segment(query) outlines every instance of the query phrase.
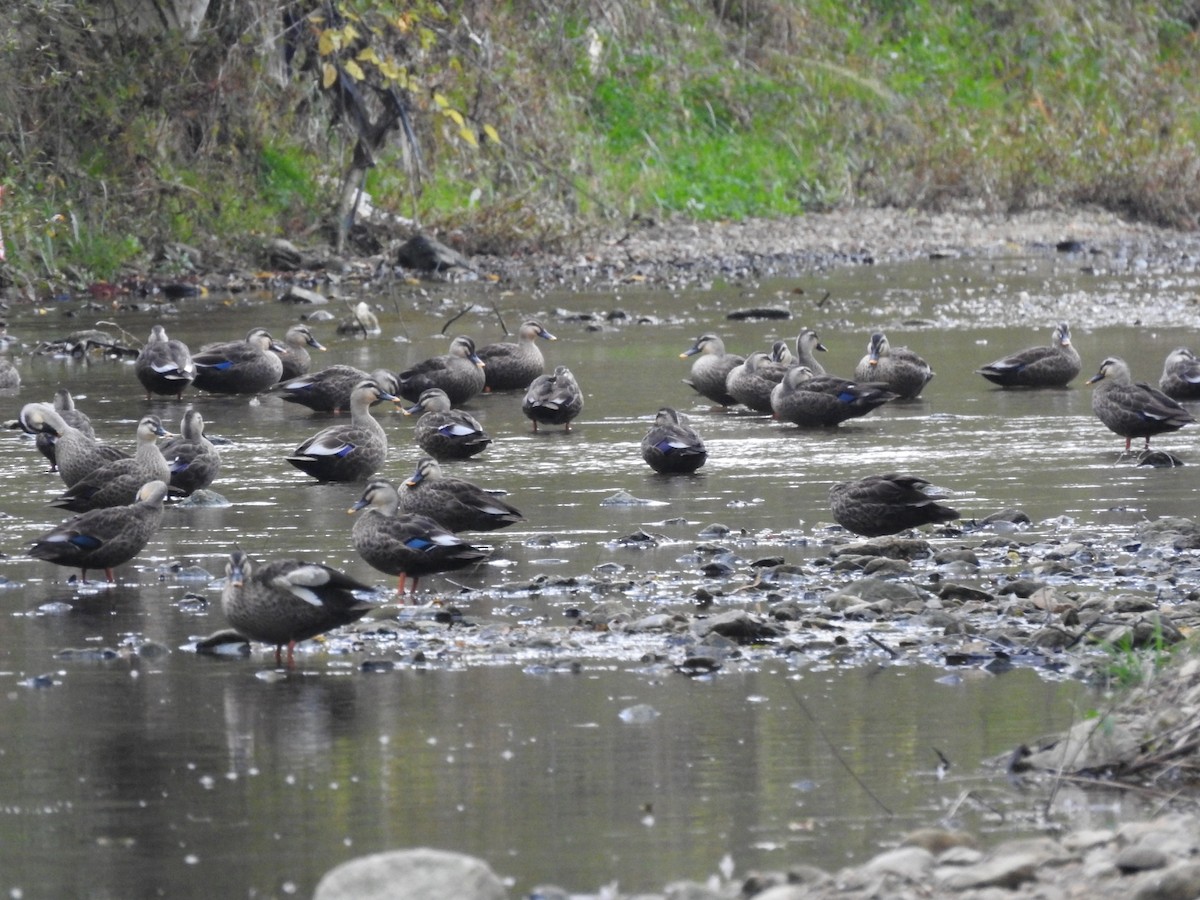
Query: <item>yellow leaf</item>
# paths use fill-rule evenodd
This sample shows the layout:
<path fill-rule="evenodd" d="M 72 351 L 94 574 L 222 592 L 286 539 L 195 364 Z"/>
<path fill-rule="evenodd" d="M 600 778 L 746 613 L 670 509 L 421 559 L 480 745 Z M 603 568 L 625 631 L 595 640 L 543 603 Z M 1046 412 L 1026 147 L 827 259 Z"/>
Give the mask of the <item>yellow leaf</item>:
<path fill-rule="evenodd" d="M 356 59 L 379 66 L 380 61 L 373 47 L 368 46 L 364 48 L 357 54 Z"/>
<path fill-rule="evenodd" d="M 459 131 L 461 138 L 473 147 L 478 147 L 478 142 L 475 134 L 473 130 L 465 126 L 460 126 Z"/>
<path fill-rule="evenodd" d="M 357 81 L 361 81 L 365 79 L 365 74 L 360 66 L 353 60 L 347 60 L 344 65 L 346 72 Z"/>
<path fill-rule="evenodd" d="M 342 32 L 346 43 L 351 43 L 359 37 L 359 32 L 351 25 L 348 24 L 344 27 Z"/>
<path fill-rule="evenodd" d="M 441 108 L 445 109 L 449 106 L 449 102 L 445 96 L 439 93 L 435 93 L 433 98 L 436 105 Z"/>
<path fill-rule="evenodd" d="M 318 42 L 318 51 L 320 56 L 328 56 L 336 50 L 335 37 L 334 33 L 330 29 L 326 29 L 321 31 Z"/>
<path fill-rule="evenodd" d="M 491 124 L 485 124 L 483 127 L 484 135 L 492 142 L 498 144 L 502 143 L 499 135 L 496 129 Z"/>
<path fill-rule="evenodd" d="M 325 63 L 322 67 L 322 88 L 328 89 L 337 81 L 337 69 L 329 63 Z"/>
<path fill-rule="evenodd" d="M 443 110 L 443 114 L 450 119 L 461 128 L 464 126 L 464 118 L 458 111 L 452 108 L 447 108 Z"/>

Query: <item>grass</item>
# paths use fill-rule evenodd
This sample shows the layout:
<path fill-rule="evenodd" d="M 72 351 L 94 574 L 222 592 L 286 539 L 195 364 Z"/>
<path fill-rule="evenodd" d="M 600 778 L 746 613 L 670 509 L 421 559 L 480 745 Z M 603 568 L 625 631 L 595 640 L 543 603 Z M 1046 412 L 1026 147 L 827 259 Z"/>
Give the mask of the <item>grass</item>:
<path fill-rule="evenodd" d="M 1200 42 L 1194 5 L 1177 0 L 1131 3 L 914 0 L 668 0 L 654 5 L 617 0 L 600 16 L 585 2 L 498 5 L 456 0 L 445 18 L 428 16 L 404 62 L 420 79 L 405 97 L 421 153 L 403 153 L 398 131 L 376 149 L 367 184 L 378 206 L 436 229 L 453 227 L 492 251 L 560 241 L 582 229 L 634 216 L 730 219 L 792 216 L 847 204 L 943 209 L 959 206 L 1015 211 L 1046 205 L 1094 204 L 1143 221 L 1189 229 L 1200 223 Z M 258 235 L 328 233 L 334 196 L 354 149 L 348 113 L 335 113 L 300 48 L 288 79 L 265 78 L 279 48 L 256 46 L 253 20 L 227 19 L 199 42 L 141 41 L 92 34 L 83 42 L 70 4 L 21 4 L 0 29 L 0 117 L 11 126 L 0 138 L 7 202 L 1 211 L 12 270 L 26 280 L 110 277 L 171 241 L 251 243 Z M 447 102 L 478 132 L 493 125 L 502 142 L 468 143 L 441 110 Z M 68 238 L 48 225 L 57 214 L 72 224 Z M 28 34 L 60 36 L 59 43 L 26 40 Z"/>

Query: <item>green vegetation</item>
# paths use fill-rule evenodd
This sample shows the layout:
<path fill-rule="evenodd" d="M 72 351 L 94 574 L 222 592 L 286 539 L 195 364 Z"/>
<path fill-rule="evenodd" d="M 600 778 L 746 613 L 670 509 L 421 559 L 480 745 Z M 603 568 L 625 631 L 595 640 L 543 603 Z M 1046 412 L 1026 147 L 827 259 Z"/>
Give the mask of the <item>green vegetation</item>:
<path fill-rule="evenodd" d="M 261 0 L 212 6 L 194 40 L 167 30 L 150 39 L 102 24 L 121 3 L 19 0 L 0 28 L 0 183 L 7 189 L 0 216 L 10 260 L 0 279 L 36 289 L 55 282 L 117 277 L 124 267 L 149 267 L 165 245 L 180 241 L 208 249 L 249 248 L 265 234 L 355 242 L 345 211 L 363 175 L 376 207 L 430 228 L 456 229 L 472 250 L 560 244 L 576 233 L 634 217 L 686 216 L 704 219 L 790 216 L 846 204 L 1015 211 L 1046 205 L 1094 204 L 1146 222 L 1193 229 L 1200 215 L 1200 11 L 1185 0 L 1080 1 L 1074 4 L 1019 0 L 690 0 L 536 3 Z M 284 30 L 284 9 L 298 25 Z"/>

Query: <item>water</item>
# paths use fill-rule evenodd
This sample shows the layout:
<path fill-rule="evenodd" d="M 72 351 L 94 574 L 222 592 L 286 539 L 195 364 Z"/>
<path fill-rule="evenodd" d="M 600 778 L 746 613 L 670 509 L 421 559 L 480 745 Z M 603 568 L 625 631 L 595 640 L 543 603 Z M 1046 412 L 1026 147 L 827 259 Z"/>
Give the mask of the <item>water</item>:
<path fill-rule="evenodd" d="M 4 715 L 0 722 L 0 885 L 25 896 L 180 896 L 203 884 L 208 896 L 308 896 L 323 871 L 354 855 L 421 844 L 481 855 L 520 892 L 542 881 L 584 891 L 618 880 L 623 890 L 657 890 L 674 877 L 708 878 L 729 853 L 737 871 L 810 862 L 829 868 L 868 857 L 905 830 L 954 813 L 953 822 L 996 837 L 1038 829 L 1019 793 L 982 779 L 979 762 L 1069 724 L 1100 701 L 1081 686 L 1027 670 L 998 677 L 910 665 L 840 669 L 800 657 L 729 666 L 711 678 L 688 679 L 615 638 L 578 636 L 578 671 L 557 667 L 562 651 L 481 652 L 474 667 L 450 652 L 413 667 L 406 639 L 369 655 L 401 663 L 394 671 L 365 674 L 349 640 L 305 648 L 291 673 L 274 673 L 267 657 L 211 659 L 189 653 L 188 642 L 223 627 L 215 585 L 173 577 L 172 563 L 220 572 L 234 542 L 255 557 L 307 555 L 386 588 L 392 581 L 364 565 L 348 541 L 355 485 L 314 485 L 282 458 L 329 420 L 279 402 L 192 396 L 211 432 L 229 439 L 218 489 L 233 504 L 226 509 L 168 510 L 163 530 L 113 587 L 68 584 L 67 571 L 22 556 L 28 541 L 62 517 L 45 503 L 63 489 L 23 435 L 6 431 L 0 466 L 0 574 L 11 580 L 0 630 Z M 315 361 L 399 369 L 445 348 L 454 333 L 499 339 L 493 301 L 511 329 L 535 311 L 561 340 L 541 345 L 549 364 L 568 363 L 586 392 L 586 408 L 572 431 L 532 434 L 515 395 L 479 397 L 468 406 L 497 440 L 482 457 L 447 467 L 488 487 L 503 488 L 528 519 L 522 526 L 478 538 L 497 549 L 490 564 L 428 581 L 489 629 L 568 624 L 570 608 L 590 609 L 609 591 L 641 613 L 689 608 L 696 587 L 716 590 L 718 608 L 745 605 L 749 566 L 722 580 L 703 579 L 691 554 L 701 527 L 717 521 L 743 533 L 728 541 L 745 560 L 776 554 L 801 565 L 827 552 L 829 483 L 884 470 L 914 471 L 944 487 L 967 518 L 1018 505 L 1035 520 L 1029 539 L 1122 534 L 1144 516 L 1190 515 L 1196 507 L 1194 428 L 1154 441 L 1191 464 L 1175 471 L 1137 468 L 1117 457 L 1123 443 L 1095 420 L 1084 380 L 1106 355 L 1124 355 L 1139 378 L 1154 381 L 1171 348 L 1196 342 L 1196 313 L 1180 304 L 1179 328 L 1140 328 L 1075 314 L 1119 292 L 1151 291 L 1143 276 L 1098 276 L 1055 260 L 957 261 L 825 272 L 799 282 L 693 291 L 507 296 L 496 285 L 405 287 L 366 297 L 379 305 L 385 336 L 364 341 L 336 337 L 330 324 L 314 326 L 330 350 Z M 717 330 L 737 353 L 793 337 L 803 325 L 820 331 L 828 370 L 850 375 L 875 327 L 922 353 L 938 373 L 923 397 L 828 431 L 801 431 L 761 417 L 714 410 L 681 383 L 690 365 L 677 357 L 702 331 Z M 142 340 L 156 320 L 193 347 L 265 324 L 280 335 L 300 311 L 263 297 L 185 299 L 171 318 L 153 309 L 84 311 L 75 302 L 12 312 L 9 331 L 31 342 L 110 320 Z M 135 421 L 149 409 L 175 428 L 184 407 L 167 399 L 145 402 L 128 363 L 24 357 L 21 393 L 0 400 L 5 417 L 68 386 L 105 440 L 132 446 Z M 1020 393 L 994 390 L 971 370 L 1009 351 L 1045 341 L 1058 318 L 1069 318 L 1086 369 L 1070 390 Z M 685 410 L 709 443 L 710 461 L 696 477 L 661 478 L 641 462 L 637 443 L 662 404 Z M 386 476 L 402 480 L 417 461 L 411 421 L 377 408 L 392 441 Z M 797 314 L 790 322 L 724 322 L 729 309 L 783 303 Z M 1074 798 L 1072 822 L 1106 822 L 1126 811 Z M 562 314 L 600 313 L 628 310 L 628 323 L 598 331 Z M 654 547 L 632 550 L 616 541 L 642 528 L 661 537 Z M 601 506 L 620 489 L 657 505 Z M 659 715 L 626 723 L 620 712 L 645 703 Z M 475 632 L 448 632 L 441 646 L 470 646 Z M 480 304 L 441 335 L 442 324 L 474 300 Z M 955 763 L 939 781 L 935 747 Z M 631 589 L 602 587 L 615 570 Z M 406 611 L 406 622 L 427 630 L 421 612 Z M 967 789 L 1007 813 L 1003 821 Z"/>

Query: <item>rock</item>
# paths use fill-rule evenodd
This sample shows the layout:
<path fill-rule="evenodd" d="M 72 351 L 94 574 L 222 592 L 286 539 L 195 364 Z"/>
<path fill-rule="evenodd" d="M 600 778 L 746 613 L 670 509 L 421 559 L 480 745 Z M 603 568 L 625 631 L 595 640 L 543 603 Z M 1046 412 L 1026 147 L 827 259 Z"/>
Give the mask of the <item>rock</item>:
<path fill-rule="evenodd" d="M 1200 863 L 1189 862 L 1178 864 L 1164 871 L 1151 873 L 1142 876 L 1132 894 L 1133 900 L 1192 900 L 1200 895 Z"/>
<path fill-rule="evenodd" d="M 324 305 L 329 303 L 328 299 L 318 292 L 292 284 L 278 299 L 282 302 L 313 305 Z"/>
<path fill-rule="evenodd" d="M 940 886 L 960 891 L 975 888 L 1000 887 L 1013 889 L 1036 878 L 1040 857 L 1032 853 L 1017 853 L 990 858 L 976 865 L 963 868 L 941 867 L 934 873 Z"/>
<path fill-rule="evenodd" d="M 1143 524 L 1137 531 L 1144 543 L 1156 546 L 1165 544 L 1176 550 L 1200 549 L 1200 523 L 1190 519 L 1179 517 L 1163 517 Z"/>
<path fill-rule="evenodd" d="M 379 853 L 350 860 L 327 872 L 321 879 L 314 894 L 314 900 L 448 900 L 507 900 L 507 892 L 499 879 L 485 862 L 463 854 L 427 848 L 417 848 Z"/>
<path fill-rule="evenodd" d="M 691 881 L 682 881 L 669 884 L 664 888 L 663 895 L 664 900 L 723 900 L 724 895 L 702 884 Z"/>
<path fill-rule="evenodd" d="M 931 549 L 927 541 L 920 539 L 889 537 L 883 537 L 871 540 L 857 542 L 832 550 L 831 555 L 835 558 L 842 555 L 879 556 L 910 560 L 930 557 Z"/>
<path fill-rule="evenodd" d="M 778 637 L 785 630 L 775 625 L 758 619 L 744 610 L 731 610 L 707 619 L 698 619 L 691 627 L 693 633 L 702 638 L 714 633 L 741 643 L 749 643 Z"/>
<path fill-rule="evenodd" d="M 1165 868 L 1170 862 L 1168 855 L 1157 848 L 1139 844 L 1124 848 L 1118 853 L 1114 862 L 1117 868 L 1122 872 L 1126 874 Z"/>
<path fill-rule="evenodd" d="M 917 846 L 902 846 L 902 847 L 879 854 L 866 863 L 864 869 L 871 874 L 887 874 L 899 876 L 909 881 L 918 882 L 924 879 L 933 868 L 934 857 L 928 850 Z"/>
<path fill-rule="evenodd" d="M 439 272 L 458 267 L 474 271 L 474 267 L 468 259 L 460 253 L 436 240 L 423 235 L 416 235 L 404 243 L 396 252 L 396 263 L 406 268 L 429 272 Z"/>
<path fill-rule="evenodd" d="M 756 307 L 728 312 L 726 316 L 727 320 L 736 321 L 761 320 L 786 320 L 791 318 L 792 314 L 790 310 L 785 307 Z"/>
<path fill-rule="evenodd" d="M 1133 761 L 1139 754 L 1141 747 L 1140 742 L 1123 721 L 1110 716 L 1101 719 L 1087 720 L 1078 723 L 1049 747 L 1030 755 L 1020 763 L 1020 767 L 1071 773 L 1108 770 L 1121 767 Z"/>

